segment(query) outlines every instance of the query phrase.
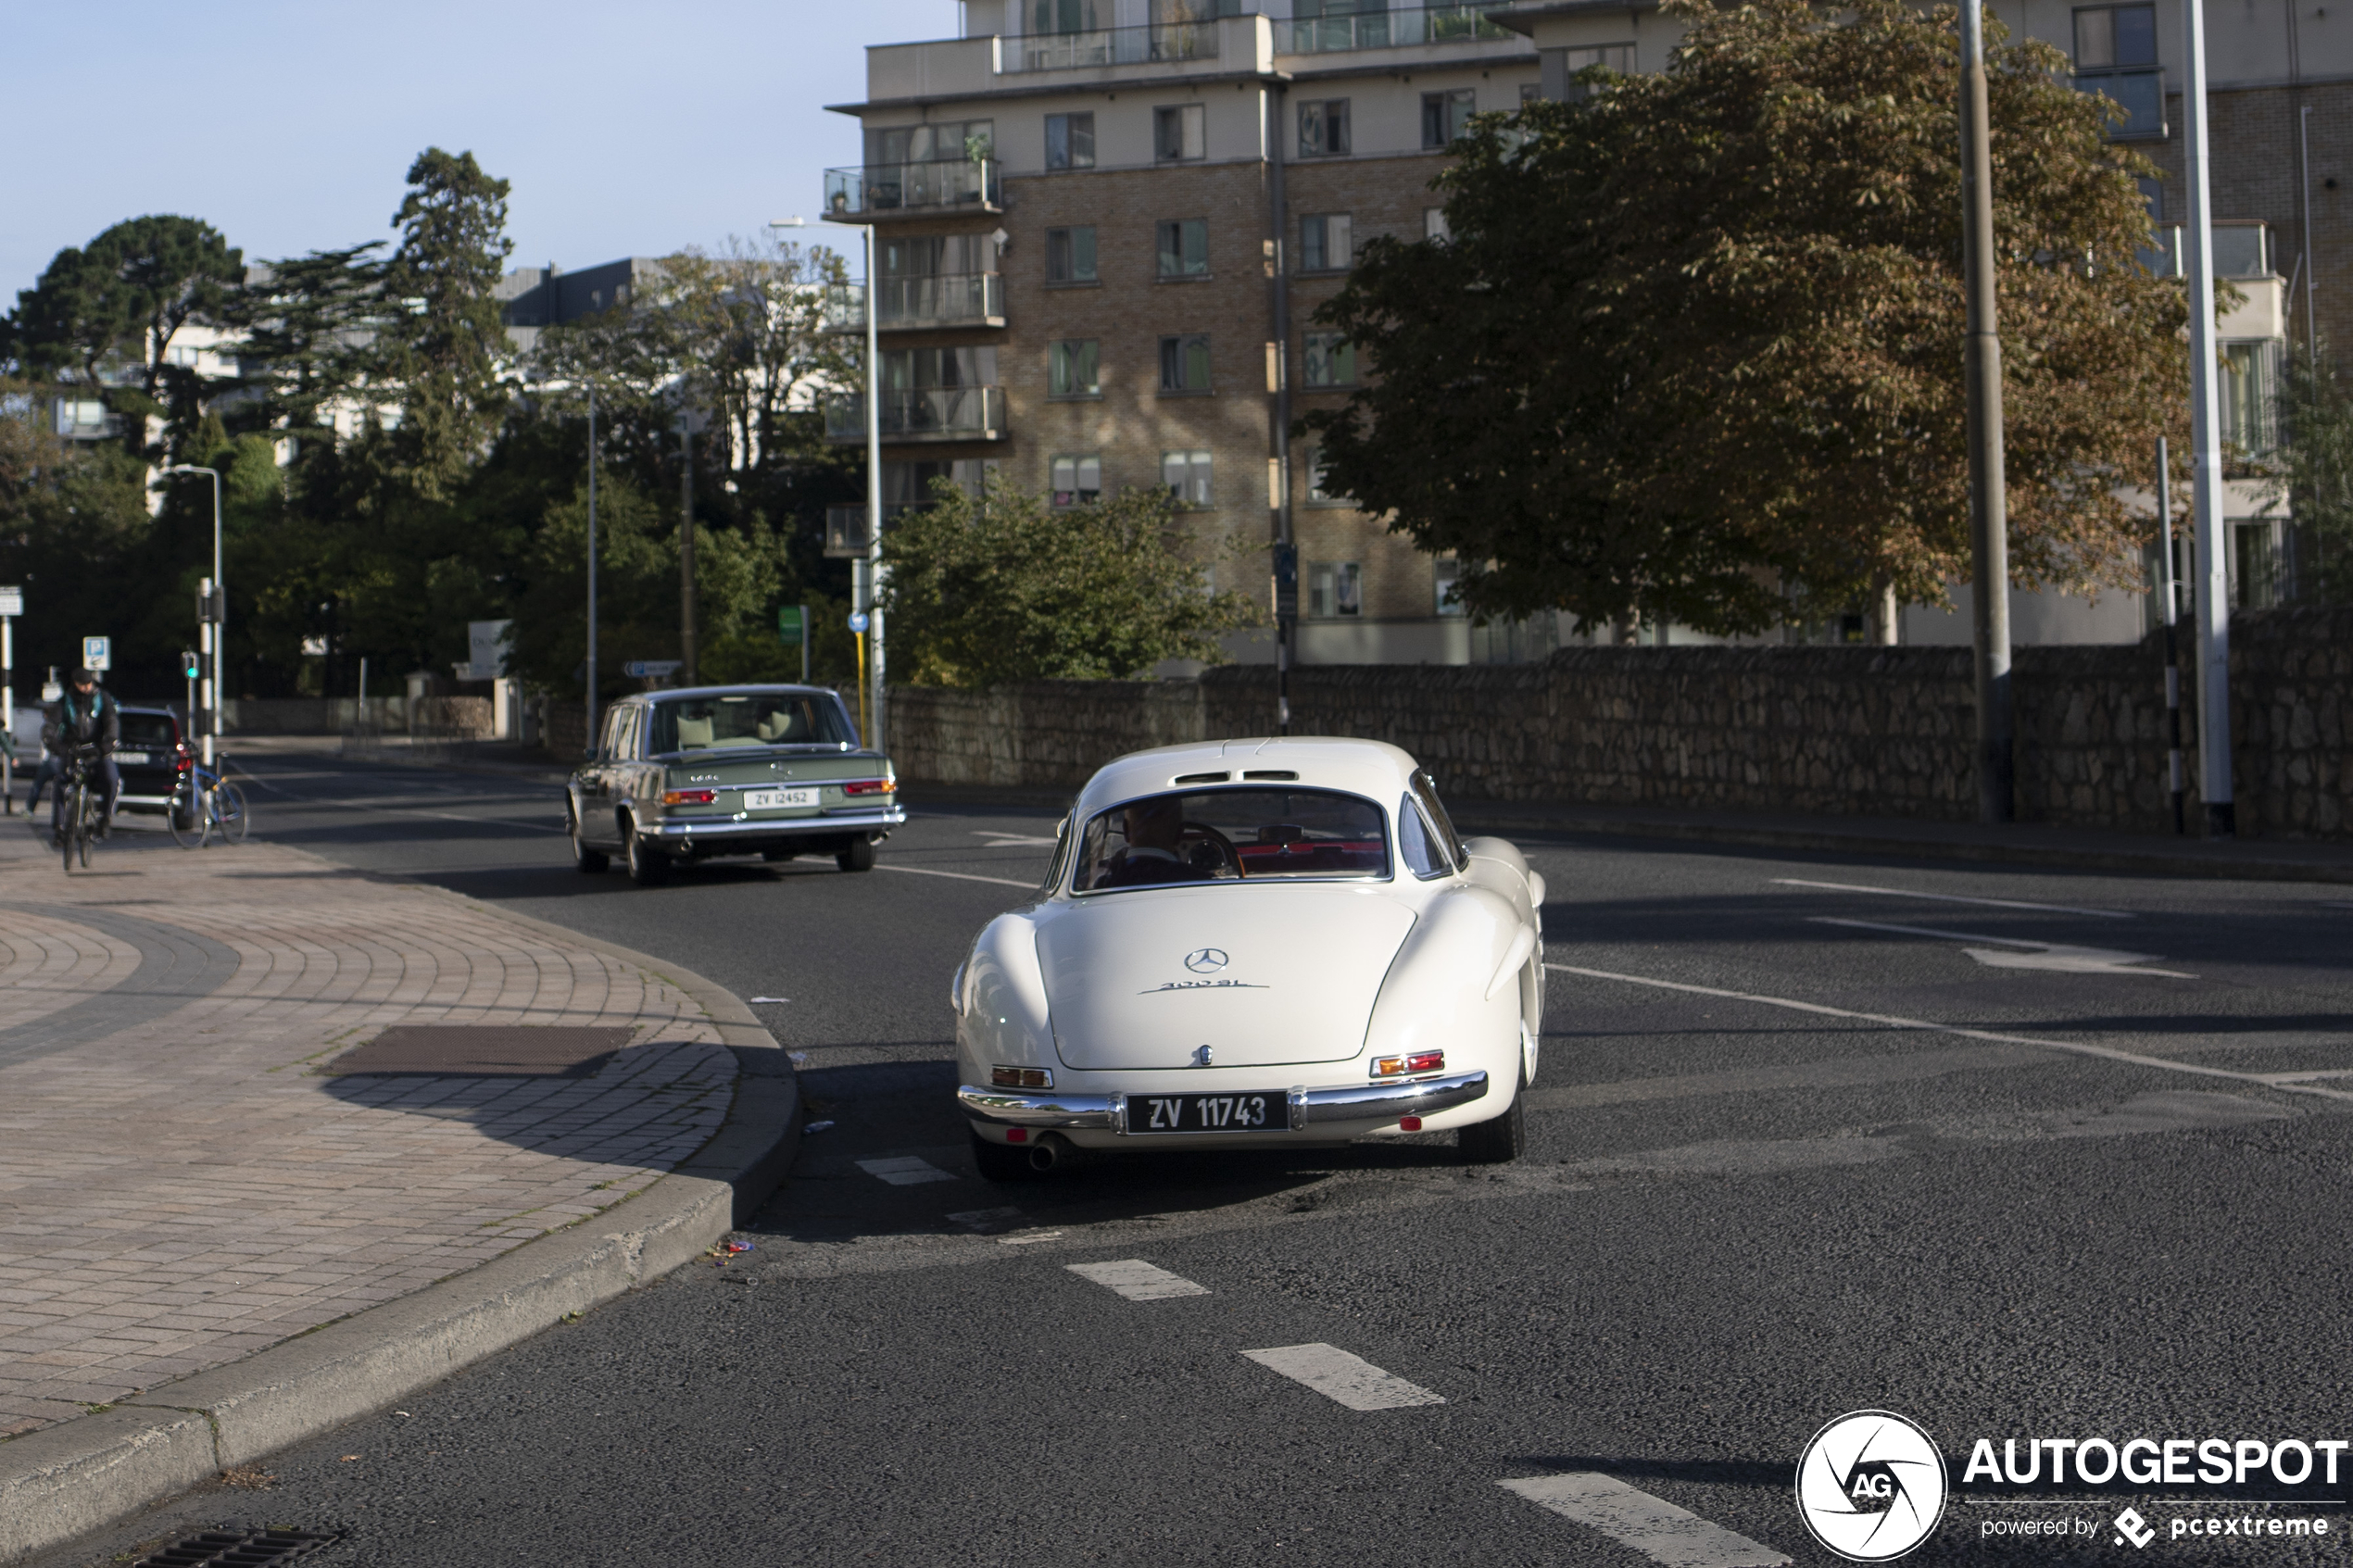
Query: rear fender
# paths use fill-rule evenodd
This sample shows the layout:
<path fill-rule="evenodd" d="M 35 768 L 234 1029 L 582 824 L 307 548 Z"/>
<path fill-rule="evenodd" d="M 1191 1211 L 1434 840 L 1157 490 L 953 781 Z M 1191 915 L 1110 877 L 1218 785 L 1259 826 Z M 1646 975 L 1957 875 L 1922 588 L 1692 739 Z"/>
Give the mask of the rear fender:
<path fill-rule="evenodd" d="M 1485 1067 L 1498 1084 L 1516 1083 L 1522 992 L 1508 963 L 1528 925 L 1518 909 L 1501 894 L 1475 883 L 1459 885 L 1435 897 L 1404 942 L 1385 978 L 1367 1032 L 1367 1056 L 1383 1056 L 1429 1050 L 1446 1050 L 1449 1071 Z M 1500 968 L 1507 983 L 1490 989 Z"/>
<path fill-rule="evenodd" d="M 964 1082 L 985 1084 L 991 1065 L 1031 1065 L 1051 1069 L 1057 1062 L 1045 986 L 1037 953 L 1035 923 L 1027 915 L 1010 913 L 997 917 L 981 934 L 960 973 L 957 996 L 957 1039 L 968 1075 Z"/>

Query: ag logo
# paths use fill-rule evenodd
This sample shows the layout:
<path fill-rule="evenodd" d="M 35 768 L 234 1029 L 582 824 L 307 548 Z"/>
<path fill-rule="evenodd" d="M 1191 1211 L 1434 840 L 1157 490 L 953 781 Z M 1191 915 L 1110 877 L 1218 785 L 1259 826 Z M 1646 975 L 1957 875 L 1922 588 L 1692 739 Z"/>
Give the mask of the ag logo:
<path fill-rule="evenodd" d="M 1197 973 L 1214 972 L 1225 967 L 1228 960 L 1228 955 L 1223 950 L 1212 947 L 1205 947 L 1188 954 L 1182 961 L 1188 970 Z"/>
<path fill-rule="evenodd" d="M 1878 1562 L 1900 1557 L 1922 1542 L 1935 1528 L 1946 1497 L 1947 1478 L 1943 1458 L 1923 1429 L 1904 1417 L 1883 1411 L 1861 1411 L 1840 1417 L 1818 1431 L 1806 1448 L 1798 1465 L 1795 1489 L 1802 1518 L 1819 1542 L 1840 1556 L 1855 1562 Z"/>

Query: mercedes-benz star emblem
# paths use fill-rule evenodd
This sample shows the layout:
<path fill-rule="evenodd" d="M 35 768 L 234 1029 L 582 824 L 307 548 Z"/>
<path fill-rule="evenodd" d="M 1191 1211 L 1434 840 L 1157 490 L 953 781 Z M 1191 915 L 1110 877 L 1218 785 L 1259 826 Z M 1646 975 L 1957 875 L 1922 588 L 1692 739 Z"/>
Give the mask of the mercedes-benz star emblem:
<path fill-rule="evenodd" d="M 1225 967 L 1228 961 L 1228 955 L 1223 950 L 1213 947 L 1205 947 L 1188 954 L 1183 961 L 1188 970 L 1197 973 L 1214 972 Z"/>

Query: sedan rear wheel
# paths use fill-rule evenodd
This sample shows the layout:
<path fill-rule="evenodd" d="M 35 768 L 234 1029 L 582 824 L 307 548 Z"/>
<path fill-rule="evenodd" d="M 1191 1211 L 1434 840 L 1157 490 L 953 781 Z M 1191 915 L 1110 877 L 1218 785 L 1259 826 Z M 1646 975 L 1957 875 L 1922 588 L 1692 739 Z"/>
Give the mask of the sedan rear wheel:
<path fill-rule="evenodd" d="M 1457 1133 L 1458 1157 L 1464 1164 L 1496 1164 L 1513 1162 L 1523 1155 L 1525 1144 L 1524 1116 L 1523 1112 L 1526 1084 L 1524 1075 L 1508 1110 L 1499 1117 L 1460 1128 Z"/>
<path fill-rule="evenodd" d="M 632 880 L 638 884 L 648 886 L 660 885 L 667 879 L 671 867 L 670 859 L 635 831 L 633 824 L 625 833 L 627 871 Z"/>
<path fill-rule="evenodd" d="M 874 844 L 862 836 L 853 840 L 837 854 L 837 863 L 843 872 L 870 872 L 875 863 Z"/>

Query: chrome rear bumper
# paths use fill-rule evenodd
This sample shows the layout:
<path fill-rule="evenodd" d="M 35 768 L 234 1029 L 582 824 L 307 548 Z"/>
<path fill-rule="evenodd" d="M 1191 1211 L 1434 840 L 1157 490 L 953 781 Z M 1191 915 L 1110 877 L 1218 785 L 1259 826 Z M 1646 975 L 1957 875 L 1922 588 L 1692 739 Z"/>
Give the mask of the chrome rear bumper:
<path fill-rule="evenodd" d="M 875 810 L 841 811 L 817 817 L 740 821 L 725 818 L 704 820 L 662 818 L 645 835 L 662 842 L 745 836 L 753 837 L 832 836 L 844 833 L 902 826 L 907 819 L 903 809 L 893 807 Z"/>
<path fill-rule="evenodd" d="M 1490 1074 L 1481 1071 L 1433 1078 L 1319 1088 L 1291 1087 L 1288 1092 L 1290 1131 L 1302 1131 L 1321 1123 L 1387 1122 L 1407 1115 L 1431 1115 L 1486 1097 Z M 1109 1131 L 1127 1134 L 1126 1095 L 1074 1095 L 1047 1092 L 1024 1093 L 963 1085 L 956 1090 L 960 1109 L 974 1122 L 1031 1128 Z"/>

